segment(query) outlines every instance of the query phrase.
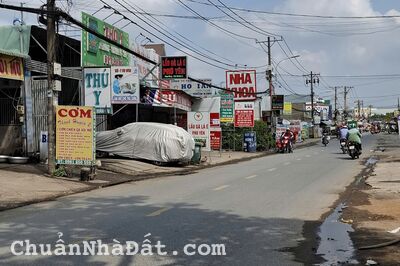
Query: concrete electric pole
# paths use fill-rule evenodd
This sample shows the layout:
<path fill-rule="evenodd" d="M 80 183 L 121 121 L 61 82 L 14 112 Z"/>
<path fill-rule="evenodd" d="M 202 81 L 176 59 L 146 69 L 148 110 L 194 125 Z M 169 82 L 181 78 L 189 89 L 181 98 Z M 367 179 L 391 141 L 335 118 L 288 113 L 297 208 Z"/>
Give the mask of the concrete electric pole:
<path fill-rule="evenodd" d="M 311 94 L 311 115 L 312 123 L 313 127 L 315 123 L 314 112 L 314 90 L 313 85 L 315 84 L 319 84 L 319 74 L 316 74 L 311 71 L 310 74 L 311 75 L 306 75 L 307 77 L 310 76 L 310 79 L 307 79 L 306 77 L 306 84 L 310 84 Z"/>

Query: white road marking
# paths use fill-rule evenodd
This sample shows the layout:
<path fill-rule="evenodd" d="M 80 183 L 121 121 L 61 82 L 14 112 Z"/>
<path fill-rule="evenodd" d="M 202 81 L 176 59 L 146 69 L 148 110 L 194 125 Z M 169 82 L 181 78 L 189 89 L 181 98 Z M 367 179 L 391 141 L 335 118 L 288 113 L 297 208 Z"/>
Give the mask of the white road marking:
<path fill-rule="evenodd" d="M 284 165 L 290 165 L 292 163 L 290 162 L 285 162 Z"/>
<path fill-rule="evenodd" d="M 257 177 L 257 175 L 253 175 L 245 177 L 245 179 L 251 179 Z"/>
<path fill-rule="evenodd" d="M 152 217 L 157 216 L 171 209 L 171 207 L 165 207 L 163 208 L 162 208 L 158 210 L 146 215 L 148 217 Z"/>
<path fill-rule="evenodd" d="M 298 161 L 299 161 L 302 159 L 300 158 L 295 159 Z"/>
<path fill-rule="evenodd" d="M 308 158 L 312 156 L 310 155 L 306 155 L 307 156 L 304 156 Z"/>
<path fill-rule="evenodd" d="M 217 191 L 222 190 L 230 186 L 228 185 L 222 185 L 222 186 L 215 188 L 212 190 Z"/>
<path fill-rule="evenodd" d="M 270 172 L 277 170 L 277 168 L 272 168 L 267 170 L 269 171 Z"/>

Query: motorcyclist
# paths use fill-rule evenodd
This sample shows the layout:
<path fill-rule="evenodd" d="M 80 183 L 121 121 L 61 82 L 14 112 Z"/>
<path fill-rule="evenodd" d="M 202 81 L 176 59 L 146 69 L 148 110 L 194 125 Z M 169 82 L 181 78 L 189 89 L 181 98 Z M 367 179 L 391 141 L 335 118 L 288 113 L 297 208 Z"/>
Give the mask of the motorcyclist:
<path fill-rule="evenodd" d="M 348 139 L 347 138 L 347 134 L 349 130 L 346 124 L 344 124 L 339 130 L 339 134 L 340 140 Z"/>
<path fill-rule="evenodd" d="M 361 140 L 362 136 L 358 128 L 350 126 L 350 128 L 347 133 L 346 138 L 348 142 L 352 142 L 356 145 L 359 152 L 361 155 L 362 148 L 362 144 Z"/>
<path fill-rule="evenodd" d="M 289 144 L 288 142 L 289 148 L 289 152 L 292 152 L 293 148 L 294 133 L 289 129 L 291 128 L 286 128 L 286 131 L 282 133 L 281 138 L 280 136 L 281 142 L 286 136 L 289 140 Z"/>

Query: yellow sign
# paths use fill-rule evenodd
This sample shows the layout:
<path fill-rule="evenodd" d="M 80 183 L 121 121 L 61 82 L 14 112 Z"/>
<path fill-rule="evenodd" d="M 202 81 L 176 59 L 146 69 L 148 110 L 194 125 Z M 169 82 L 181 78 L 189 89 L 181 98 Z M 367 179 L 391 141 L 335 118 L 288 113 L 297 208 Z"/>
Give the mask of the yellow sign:
<path fill-rule="evenodd" d="M 0 78 L 19 80 L 23 80 L 24 79 L 23 60 L 23 59 L 19 57 L 7 56 L 9 55 L 0 54 Z"/>
<path fill-rule="evenodd" d="M 95 158 L 95 112 L 93 107 L 79 106 L 57 106 L 56 113 L 56 163 L 59 164 L 86 165 L 93 165 Z"/>
<path fill-rule="evenodd" d="M 292 103 L 290 102 L 284 102 L 284 106 L 283 113 L 285 115 L 291 115 L 292 113 Z"/>

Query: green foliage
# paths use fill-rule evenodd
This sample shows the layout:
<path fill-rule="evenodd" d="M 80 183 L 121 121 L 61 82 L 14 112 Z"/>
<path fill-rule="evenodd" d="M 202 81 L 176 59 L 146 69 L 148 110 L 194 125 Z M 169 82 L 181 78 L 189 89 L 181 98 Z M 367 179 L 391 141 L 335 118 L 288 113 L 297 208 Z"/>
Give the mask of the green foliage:
<path fill-rule="evenodd" d="M 62 177 L 67 176 L 67 172 L 65 166 L 60 166 L 53 172 L 53 176 L 58 177 Z"/>
<path fill-rule="evenodd" d="M 257 151 L 263 151 L 267 150 L 271 148 L 276 144 L 267 126 L 266 122 L 262 121 L 255 121 L 254 128 L 236 128 L 235 130 L 232 124 L 222 124 L 221 129 L 222 127 L 222 149 L 229 149 L 237 151 L 243 151 L 243 137 L 245 132 L 252 131 L 256 131 L 257 145 Z"/>

